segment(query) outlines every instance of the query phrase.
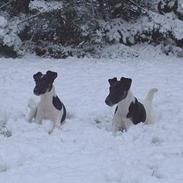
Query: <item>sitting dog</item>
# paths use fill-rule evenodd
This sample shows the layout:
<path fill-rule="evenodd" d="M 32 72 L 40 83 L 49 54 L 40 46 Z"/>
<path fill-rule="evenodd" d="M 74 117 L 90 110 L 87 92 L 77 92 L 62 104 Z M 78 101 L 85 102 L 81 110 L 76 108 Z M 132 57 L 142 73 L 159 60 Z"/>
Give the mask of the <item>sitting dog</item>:
<path fill-rule="evenodd" d="M 113 134 L 117 133 L 116 132 L 121 130 L 121 131 L 125 130 L 126 131 L 131 124 L 137 124 L 141 122 L 152 123 L 154 120 L 154 116 L 152 106 L 152 101 L 154 94 L 154 93 L 158 91 L 158 89 L 154 88 L 149 91 L 143 103 L 140 103 L 134 96 L 130 89 L 132 81 L 132 79 L 123 77 L 118 81 L 116 77 L 112 79 L 109 79 L 108 81 L 110 85 L 109 92 L 109 94 L 106 99 L 105 102 L 108 106 L 112 106 L 116 104 L 117 104 L 117 106 L 113 117 L 112 128 Z"/>
<path fill-rule="evenodd" d="M 29 122 L 31 122 L 33 118 L 39 123 L 41 124 L 43 119 L 49 120 L 53 122 L 53 126 L 49 132 L 50 135 L 53 131 L 55 127 L 60 127 L 63 122 L 65 121 L 66 117 L 66 109 L 64 105 L 60 100 L 56 94 L 55 91 L 55 87 L 54 89 L 53 83 L 57 76 L 57 72 L 47 71 L 46 74 L 41 74 L 43 73 L 39 72 L 33 75 L 34 80 L 36 85 L 33 91 L 35 95 L 40 96 L 40 103 L 39 101 L 38 105 L 34 105 L 30 106 L 31 110 L 29 116 Z"/>

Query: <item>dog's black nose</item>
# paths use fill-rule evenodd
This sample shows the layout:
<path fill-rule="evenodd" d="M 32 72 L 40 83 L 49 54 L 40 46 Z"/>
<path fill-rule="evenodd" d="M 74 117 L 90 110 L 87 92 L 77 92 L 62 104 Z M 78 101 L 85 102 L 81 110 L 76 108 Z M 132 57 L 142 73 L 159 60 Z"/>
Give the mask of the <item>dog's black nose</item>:
<path fill-rule="evenodd" d="M 113 106 L 113 103 L 107 98 L 106 97 L 105 103 L 109 106 Z"/>
<path fill-rule="evenodd" d="M 109 99 L 108 101 L 106 98 L 105 103 L 110 106 L 110 104 Z"/>
<path fill-rule="evenodd" d="M 34 88 L 33 93 L 36 95 L 40 94 L 39 93 L 37 88 Z"/>

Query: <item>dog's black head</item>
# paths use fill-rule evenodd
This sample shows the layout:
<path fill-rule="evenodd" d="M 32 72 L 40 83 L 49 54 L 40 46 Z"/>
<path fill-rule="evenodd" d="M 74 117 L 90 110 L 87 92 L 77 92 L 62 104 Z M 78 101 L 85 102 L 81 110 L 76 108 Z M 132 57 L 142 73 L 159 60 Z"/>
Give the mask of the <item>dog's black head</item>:
<path fill-rule="evenodd" d="M 33 77 L 35 81 L 36 87 L 35 85 L 34 91 L 33 91 L 35 95 L 39 95 L 38 96 L 46 93 L 47 92 L 51 91 L 52 87 L 53 87 L 53 83 L 56 77 L 57 77 L 57 73 L 56 72 L 48 71 L 47 70 L 46 74 L 41 74 L 43 73 L 39 72 L 33 75 Z"/>
<path fill-rule="evenodd" d="M 106 99 L 105 102 L 107 105 L 112 106 L 116 104 L 125 98 L 126 98 L 126 97 L 131 86 L 132 80 L 133 79 L 127 78 L 122 77 L 119 81 L 118 81 L 116 77 L 114 78 L 108 80 L 108 81 L 110 85 L 109 90 L 109 94 Z"/>

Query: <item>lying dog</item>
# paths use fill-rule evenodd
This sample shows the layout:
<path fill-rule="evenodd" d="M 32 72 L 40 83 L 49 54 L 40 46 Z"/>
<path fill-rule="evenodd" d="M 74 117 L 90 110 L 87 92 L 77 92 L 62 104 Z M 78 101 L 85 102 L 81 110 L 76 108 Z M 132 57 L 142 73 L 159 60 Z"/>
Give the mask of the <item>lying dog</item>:
<path fill-rule="evenodd" d="M 120 131 L 127 130 L 130 125 L 133 124 L 137 124 L 141 122 L 152 123 L 154 120 L 154 116 L 152 106 L 152 101 L 154 94 L 154 93 L 158 91 L 156 88 L 151 89 L 148 93 L 142 105 L 134 96 L 130 89 L 132 81 L 132 79 L 122 77 L 118 82 L 117 78 L 109 79 L 108 81 L 110 85 L 109 92 L 109 94 L 106 99 L 105 102 L 108 106 L 112 106 L 116 104 L 118 104 L 117 105 L 114 116 L 113 117 L 112 130 L 114 135 L 117 131 Z"/>
<path fill-rule="evenodd" d="M 66 117 L 66 109 L 64 105 L 60 100 L 56 94 L 55 91 L 55 87 L 54 89 L 53 83 L 57 76 L 57 72 L 47 71 L 46 74 L 41 74 L 43 73 L 39 72 L 33 75 L 34 80 L 36 85 L 33 92 L 34 92 L 35 95 L 40 96 L 40 101 L 37 106 L 33 105 L 29 107 L 31 107 L 31 110 L 29 116 L 29 121 L 30 123 L 34 117 L 36 121 L 41 124 L 43 119 L 45 119 L 49 120 L 53 122 L 53 126 L 49 132 L 50 135 L 53 131 L 55 127 L 60 127 L 63 122 L 65 121 Z"/>

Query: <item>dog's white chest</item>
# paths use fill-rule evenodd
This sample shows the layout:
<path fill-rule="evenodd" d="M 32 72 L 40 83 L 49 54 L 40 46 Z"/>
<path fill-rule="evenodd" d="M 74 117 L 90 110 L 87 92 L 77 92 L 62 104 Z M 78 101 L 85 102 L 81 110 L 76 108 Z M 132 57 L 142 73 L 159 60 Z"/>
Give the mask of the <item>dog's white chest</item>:
<path fill-rule="evenodd" d="M 52 101 L 43 101 L 45 102 L 40 102 L 39 108 L 38 110 L 41 114 L 44 120 L 45 119 L 54 120 L 58 114 L 59 111 L 53 106 Z"/>
<path fill-rule="evenodd" d="M 129 92 L 126 98 L 122 101 L 118 103 L 116 111 L 113 118 L 113 133 L 114 133 L 120 129 L 123 130 L 127 130 L 129 126 L 131 126 L 133 124 L 131 120 L 128 117 L 127 119 L 127 115 L 129 111 L 129 107 L 132 101 L 133 103 L 134 99 L 134 98 L 131 92 L 129 90 Z"/>
<path fill-rule="evenodd" d="M 42 104 L 40 107 L 42 108 L 42 112 L 45 120 L 46 119 L 47 119 L 53 115 L 54 110 L 53 109 L 53 105 L 45 103 L 46 104 Z"/>
<path fill-rule="evenodd" d="M 53 104 L 53 99 L 54 93 L 50 92 L 51 93 L 46 94 L 43 96 L 42 96 L 40 101 L 38 105 L 37 111 L 37 115 L 41 120 L 44 119 L 48 120 L 55 121 L 58 119 L 60 111 L 56 109 L 54 105 Z"/>
<path fill-rule="evenodd" d="M 129 91 L 128 95 L 127 95 L 126 99 L 125 99 L 122 101 L 118 103 L 118 108 L 117 113 L 120 113 L 120 116 L 124 117 L 122 118 L 126 118 L 126 117 L 129 111 L 129 107 L 132 101 L 133 103 L 135 99 L 134 98 L 131 92 Z"/>

